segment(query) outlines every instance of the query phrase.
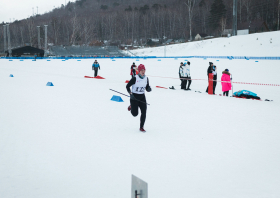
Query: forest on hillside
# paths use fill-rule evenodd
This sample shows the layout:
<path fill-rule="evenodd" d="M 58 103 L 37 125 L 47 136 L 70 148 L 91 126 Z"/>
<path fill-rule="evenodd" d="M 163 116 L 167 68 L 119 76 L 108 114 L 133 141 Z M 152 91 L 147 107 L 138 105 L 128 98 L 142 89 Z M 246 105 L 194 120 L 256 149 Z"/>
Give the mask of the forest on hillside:
<path fill-rule="evenodd" d="M 233 0 L 77 0 L 74 2 L 69 2 L 65 5 L 62 5 L 45 14 L 31 16 L 23 20 L 10 22 L 11 48 L 22 46 L 28 43 L 32 46 L 37 47 L 44 46 L 44 25 L 48 25 L 48 42 L 58 46 L 59 45 L 69 46 L 72 45 L 101 45 L 105 40 L 112 45 L 128 44 L 126 45 L 138 45 L 145 44 L 148 38 L 167 39 L 180 39 L 193 40 L 196 34 L 201 33 L 213 36 L 221 36 L 225 29 L 232 29 Z M 280 0 L 238 0 L 238 29 L 248 29 L 252 32 L 279 30 L 279 18 Z M 3 50 L 3 22 L 0 28 L 0 46 Z M 40 44 L 38 41 L 38 30 L 37 26 L 40 26 Z"/>

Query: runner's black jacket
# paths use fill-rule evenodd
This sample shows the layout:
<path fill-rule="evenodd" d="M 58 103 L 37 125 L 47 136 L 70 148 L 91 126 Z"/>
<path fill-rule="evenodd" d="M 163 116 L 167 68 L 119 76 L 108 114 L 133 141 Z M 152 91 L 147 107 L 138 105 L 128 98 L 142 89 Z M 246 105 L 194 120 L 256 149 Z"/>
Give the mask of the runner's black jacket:
<path fill-rule="evenodd" d="M 129 82 L 126 87 L 127 90 L 130 95 L 131 93 L 130 87 L 136 83 L 136 77 L 133 77 Z M 132 94 L 136 97 L 134 98 L 141 100 L 143 97 L 144 96 L 145 98 L 145 94 L 138 94 L 134 93 Z M 149 84 L 149 80 L 147 76 L 147 80 L 146 91 L 149 92 L 151 91 L 151 88 Z"/>

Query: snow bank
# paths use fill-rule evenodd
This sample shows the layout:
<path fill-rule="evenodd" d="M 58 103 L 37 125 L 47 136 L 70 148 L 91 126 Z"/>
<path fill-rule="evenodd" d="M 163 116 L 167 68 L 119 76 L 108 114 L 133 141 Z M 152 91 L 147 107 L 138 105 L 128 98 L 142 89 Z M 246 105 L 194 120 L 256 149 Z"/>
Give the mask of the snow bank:
<path fill-rule="evenodd" d="M 257 33 L 248 35 L 244 35 L 227 38 L 218 38 L 200 41 L 191 42 L 187 43 L 170 45 L 166 46 L 166 56 L 223 56 L 280 56 L 280 31 L 276 31 L 272 32 L 262 33 Z M 162 47 L 147 48 L 143 49 L 131 50 L 132 53 L 138 56 L 164 56 L 164 46 Z"/>

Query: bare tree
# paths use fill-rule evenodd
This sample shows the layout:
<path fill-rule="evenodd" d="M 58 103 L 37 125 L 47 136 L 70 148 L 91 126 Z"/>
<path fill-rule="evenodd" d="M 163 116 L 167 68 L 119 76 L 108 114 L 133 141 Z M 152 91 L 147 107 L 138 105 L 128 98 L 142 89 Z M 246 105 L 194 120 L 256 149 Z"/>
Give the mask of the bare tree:
<path fill-rule="evenodd" d="M 24 43 L 23 31 L 23 27 L 20 27 L 21 39 L 21 44 L 23 47 Z"/>
<path fill-rule="evenodd" d="M 53 32 L 54 44 L 56 44 L 57 46 L 58 42 L 58 38 L 61 24 L 60 20 L 57 18 L 53 18 L 51 21 L 51 26 L 53 30 Z"/>
<path fill-rule="evenodd" d="M 34 23 L 33 17 L 29 17 L 31 18 L 25 20 L 25 25 L 26 23 L 28 29 L 29 41 L 31 47 L 33 45 L 34 31 L 34 26 L 35 28 Z"/>
<path fill-rule="evenodd" d="M 278 0 L 278 19 L 277 26 L 277 30 L 279 30 L 279 19 L 280 5 L 280 0 Z"/>
<path fill-rule="evenodd" d="M 84 42 L 87 46 L 89 44 L 89 40 L 91 36 L 92 29 L 92 25 L 90 21 L 88 20 L 90 19 L 85 18 L 83 21 L 83 30 L 82 34 L 84 35 Z"/>
<path fill-rule="evenodd" d="M 240 22 L 242 22 L 242 9 L 243 5 L 242 0 L 239 0 L 240 9 L 239 13 L 240 17 Z"/>
<path fill-rule="evenodd" d="M 72 28 L 72 32 L 70 40 L 70 42 L 72 45 L 76 45 L 75 44 L 77 38 L 77 34 L 79 27 L 78 19 L 75 11 L 74 15 L 70 21 L 71 21 Z"/>
<path fill-rule="evenodd" d="M 136 43 L 140 41 L 144 43 L 149 38 L 161 38 L 164 36 L 174 39 L 181 38 L 187 38 L 192 39 L 197 30 L 210 35 L 214 35 L 231 26 L 232 18 L 232 0 L 222 0 L 227 9 L 226 17 L 218 22 L 219 29 L 214 30 L 209 28 L 213 25 L 209 20 L 211 7 L 212 7 L 214 0 L 122 0 L 89 1 L 83 1 L 82 6 L 80 1 L 70 2 L 64 7 L 56 8 L 50 12 L 16 22 L 11 25 L 11 43 L 13 46 L 22 45 L 29 43 L 34 46 L 37 42 L 36 26 L 48 24 L 49 26 L 48 38 L 56 45 L 90 44 L 94 40 L 109 40 L 112 42 L 125 42 L 131 44 Z M 248 24 L 243 22 L 251 22 L 255 25 L 259 24 L 258 22 L 266 21 L 269 29 L 280 30 L 280 0 L 239 0 L 238 10 L 239 24 L 240 29 L 248 26 Z M 124 11 L 129 4 L 133 9 L 129 11 Z M 105 4 L 109 7 L 103 10 L 100 6 Z M 113 3 L 118 2 L 118 6 L 112 7 Z M 142 11 L 145 6 L 149 8 Z M 260 27 L 255 27 L 257 32 Z"/>
<path fill-rule="evenodd" d="M 251 10 L 252 0 L 243 0 L 243 4 L 246 8 L 247 14 L 247 21 L 248 23 L 251 15 Z"/>
<path fill-rule="evenodd" d="M 226 28 L 227 20 L 227 18 L 226 17 L 222 17 L 221 22 L 220 20 L 221 34 L 222 34 Z"/>
<path fill-rule="evenodd" d="M 185 3 L 186 7 L 187 5 L 189 20 L 189 24 L 190 36 L 190 40 L 192 40 L 192 21 L 194 14 L 194 12 L 193 12 L 196 5 L 197 0 L 186 0 Z"/>
<path fill-rule="evenodd" d="M 170 34 L 169 32 L 169 37 L 172 38 L 174 37 L 176 22 L 176 17 L 177 19 L 176 14 L 176 12 L 173 12 L 169 10 L 167 14 L 168 14 L 168 23 L 169 21 L 168 25 L 169 23 L 168 27 Z"/>

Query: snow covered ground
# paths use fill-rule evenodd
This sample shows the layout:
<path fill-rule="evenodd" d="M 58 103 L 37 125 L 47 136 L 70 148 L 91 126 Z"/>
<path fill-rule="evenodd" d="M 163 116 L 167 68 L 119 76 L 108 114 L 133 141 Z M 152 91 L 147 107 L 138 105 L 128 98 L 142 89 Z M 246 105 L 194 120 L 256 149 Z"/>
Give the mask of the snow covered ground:
<path fill-rule="evenodd" d="M 275 32 L 259 33 L 239 36 L 227 38 L 226 37 L 186 43 L 166 46 L 166 56 L 229 56 L 280 56 L 280 52 L 279 48 L 280 44 L 280 31 L 273 31 Z M 156 47 L 152 48 L 140 49 L 130 51 L 137 56 L 164 56 L 164 47 Z"/>
<path fill-rule="evenodd" d="M 267 102 L 208 95 L 205 92 L 207 81 L 193 81 L 190 92 L 179 90 L 160 89 L 155 86 L 179 87 L 181 81 L 177 79 L 149 77 L 153 92 L 146 94 L 148 106 L 145 128 L 147 133 L 139 133 L 139 116 L 135 118 L 127 110 L 130 101 L 124 95 L 122 104 L 110 100 L 113 95 L 118 95 L 108 89 L 113 89 L 126 93 L 124 80 L 129 80 L 130 64 L 137 59 L 99 59 L 101 66 L 99 73 L 105 80 L 85 79 L 85 75 L 94 76 L 91 67 L 92 60 L 70 60 L 66 61 L 56 60 L 18 61 L 0 60 L 0 197 L 41 198 L 57 197 L 78 198 L 119 198 L 130 197 L 131 173 L 147 182 L 149 186 L 149 197 L 158 198 L 176 198 L 180 197 L 203 198 L 280 198 L 280 135 L 279 131 L 280 87 L 233 84 L 234 90 L 247 89 L 256 93 L 263 99 L 273 99 L 273 102 Z M 223 69 L 228 68 L 233 75 L 233 81 L 242 82 L 280 84 L 279 74 L 280 72 L 279 61 L 225 60 L 190 59 L 192 79 L 207 79 L 206 72 L 210 60 L 218 67 L 218 80 Z M 164 59 L 160 61 L 156 59 L 146 60 L 140 59 L 137 64 L 143 63 L 147 70 L 146 75 L 178 78 L 178 64 L 186 59 Z M 217 84 L 217 94 L 222 93 L 220 83 Z M 49 81 L 54 83 L 53 87 L 45 86 Z M 195 89 L 203 93 L 195 93 Z M 8 77 L 12 73 L 14 77 Z"/>

